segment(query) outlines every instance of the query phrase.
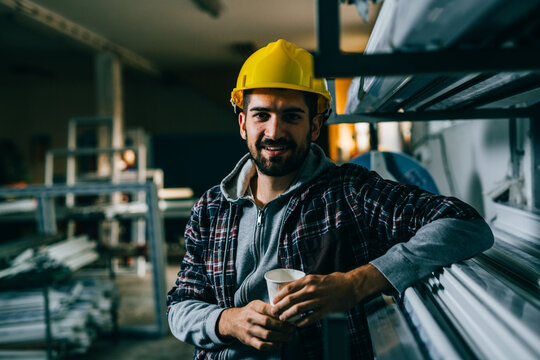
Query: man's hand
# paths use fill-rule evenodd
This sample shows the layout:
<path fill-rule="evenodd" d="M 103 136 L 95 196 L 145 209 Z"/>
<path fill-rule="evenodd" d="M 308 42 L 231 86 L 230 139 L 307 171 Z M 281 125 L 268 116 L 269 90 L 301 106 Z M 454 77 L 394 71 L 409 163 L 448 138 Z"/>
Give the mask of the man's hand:
<path fill-rule="evenodd" d="M 279 348 L 283 342 L 291 340 L 294 328 L 291 324 L 279 320 L 276 316 L 271 313 L 271 305 L 258 300 L 254 300 L 245 306 L 240 308 L 230 308 L 223 311 L 218 321 L 218 332 L 221 337 L 233 337 L 245 344 L 253 347 L 258 350 L 273 350 Z"/>
<path fill-rule="evenodd" d="M 301 327 L 311 324 L 330 313 L 344 312 L 352 308 L 357 303 L 369 296 L 393 288 L 387 280 L 373 265 L 368 264 L 346 273 L 340 273 L 336 272 L 328 275 L 308 275 L 287 285 L 279 291 L 274 300 L 274 306 L 270 312 L 284 321 L 298 314 L 305 314 L 304 318 L 295 324 Z"/>

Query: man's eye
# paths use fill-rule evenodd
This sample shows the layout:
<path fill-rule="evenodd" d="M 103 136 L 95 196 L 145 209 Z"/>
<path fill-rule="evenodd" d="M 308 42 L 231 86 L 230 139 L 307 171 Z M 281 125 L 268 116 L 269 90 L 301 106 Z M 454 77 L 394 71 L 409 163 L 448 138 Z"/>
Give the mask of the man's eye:
<path fill-rule="evenodd" d="M 297 121 L 301 119 L 301 116 L 299 114 L 291 113 L 289 114 L 284 115 L 284 119 L 287 121 L 292 122 Z"/>
<path fill-rule="evenodd" d="M 258 119 L 263 120 L 264 120 L 269 118 L 269 114 L 262 112 L 260 113 L 255 113 L 253 116 Z"/>

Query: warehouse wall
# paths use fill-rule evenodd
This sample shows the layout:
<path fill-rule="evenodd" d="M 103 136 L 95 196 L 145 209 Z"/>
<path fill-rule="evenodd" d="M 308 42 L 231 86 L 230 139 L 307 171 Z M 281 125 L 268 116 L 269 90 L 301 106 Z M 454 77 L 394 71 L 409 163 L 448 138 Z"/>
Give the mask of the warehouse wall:
<path fill-rule="evenodd" d="M 424 123 L 415 123 L 413 127 L 413 135 L 414 153 L 428 169 L 433 176 L 442 194 L 455 196 L 469 203 L 488 219 L 496 215 L 492 200 L 488 194 L 500 186 L 511 173 L 509 134 L 509 120 L 473 120 L 471 121 L 455 121 Z M 526 150 L 525 156 L 522 160 L 522 174 L 525 180 L 523 192 L 525 201 L 530 201 L 530 170 L 528 165 L 529 155 Z"/>
<path fill-rule="evenodd" d="M 94 107 L 94 94 L 92 80 L 88 73 L 78 71 L 74 68 L 61 69 L 62 64 L 51 66 L 39 62 L 31 63 L 32 59 L 2 64 L 0 75 L 2 79 L 0 83 L 0 141 L 11 141 L 22 155 L 27 172 L 28 180 L 32 182 L 42 182 L 44 151 L 48 148 L 66 147 L 66 120 L 73 116 L 92 114 Z M 90 66 L 90 61 L 85 63 L 78 63 L 79 67 Z"/>
<path fill-rule="evenodd" d="M 179 75 L 169 76 L 165 75 L 160 79 L 127 69 L 124 73 L 124 93 L 126 126 L 141 126 L 151 134 L 167 134 L 171 133 L 192 134 L 219 133 L 229 134 L 238 132 L 236 120 L 229 102 L 230 91 L 234 85 L 234 81 L 227 82 L 227 78 L 216 79 L 209 74 L 204 78 L 198 79 L 201 84 L 206 84 L 207 89 L 196 87 Z M 221 98 L 216 98 L 215 93 L 216 88 L 222 89 Z"/>
<path fill-rule="evenodd" d="M 56 61 L 46 57 L 41 62 L 39 58 L 11 61 L 5 59 L 0 63 L 0 143 L 12 142 L 22 157 L 21 168 L 26 168 L 26 174 L 19 173 L 18 178 L 34 183 L 41 183 L 43 179 L 44 154 L 47 149 L 65 147 L 67 140 L 67 121 L 70 117 L 95 115 L 95 96 L 92 57 L 88 54 L 68 57 L 73 61 L 68 66 L 66 59 Z M 140 126 L 150 134 L 197 134 L 202 137 L 206 134 L 237 134 L 237 124 L 228 102 L 229 90 L 224 92 L 221 102 L 190 86 L 177 77 L 165 79 L 152 77 L 130 69 L 124 69 L 124 98 L 125 128 Z M 205 79 L 206 83 L 218 84 L 217 88 L 231 88 L 234 83 L 222 84 L 214 79 Z"/>

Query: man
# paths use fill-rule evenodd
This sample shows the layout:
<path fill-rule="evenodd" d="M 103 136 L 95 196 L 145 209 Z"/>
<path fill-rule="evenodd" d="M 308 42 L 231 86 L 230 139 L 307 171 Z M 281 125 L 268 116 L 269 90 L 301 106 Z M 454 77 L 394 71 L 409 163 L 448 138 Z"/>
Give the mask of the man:
<path fill-rule="evenodd" d="M 232 104 L 242 110 L 238 115 L 241 136 L 246 141 L 249 152 L 220 184 L 206 192 L 194 207 L 185 234 L 187 250 L 177 280 L 168 297 L 168 319 L 173 334 L 181 340 L 196 346 L 194 358 L 244 359 L 249 358 L 277 359 L 282 358 L 311 359 L 322 357 L 321 318 L 330 313 L 347 312 L 352 358 L 369 358 L 373 357 L 363 306 L 365 300 L 381 292 L 402 292 L 410 285 L 439 267 L 472 256 L 492 245 L 493 238 L 488 226 L 475 210 L 457 199 L 433 195 L 415 188 L 388 181 L 362 167 L 350 163 L 336 167 L 312 141 L 317 139 L 326 116 L 331 98 L 322 79 L 313 79 L 312 58 L 308 52 L 280 39 L 257 51 L 245 62 L 232 95 Z M 288 285 L 276 295 L 270 306 L 263 273 L 276 268 L 292 268 L 304 271 L 308 275 Z M 294 315 L 302 315 L 294 325 L 288 322 Z"/>

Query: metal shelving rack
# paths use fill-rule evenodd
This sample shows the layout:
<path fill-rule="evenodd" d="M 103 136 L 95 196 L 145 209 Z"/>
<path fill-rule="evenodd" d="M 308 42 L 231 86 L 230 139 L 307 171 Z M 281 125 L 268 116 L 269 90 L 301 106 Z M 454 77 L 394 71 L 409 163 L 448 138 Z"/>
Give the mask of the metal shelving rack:
<path fill-rule="evenodd" d="M 503 358 L 514 355 L 523 358 L 537 358 L 540 354 L 540 326 L 540 307 L 538 303 L 540 267 L 539 233 L 540 225 L 540 125 L 540 81 L 540 42 L 532 35 L 530 41 L 513 46 L 459 47 L 440 48 L 432 51 L 407 50 L 349 54 L 340 52 L 339 0 L 317 0 L 317 50 L 314 55 L 315 76 L 327 78 L 371 76 L 400 79 L 395 88 L 387 87 L 388 96 L 373 107 L 359 105 L 343 115 L 332 114 L 326 124 L 367 122 L 373 125 L 380 122 L 479 119 L 477 120 L 529 118 L 530 125 L 533 209 L 521 209 L 501 204 L 499 213 L 504 215 L 493 224 L 496 242 L 492 249 L 474 258 L 444 269 L 407 290 L 403 298 L 391 304 L 379 299 L 367 305 L 368 321 L 377 358 L 384 359 L 407 358 L 401 351 L 396 351 L 401 345 L 424 359 L 458 358 Z M 495 91 L 469 106 L 432 107 L 414 106 L 414 101 L 445 100 L 469 86 L 473 87 L 494 75 L 523 72 L 533 76 L 525 87 L 513 86 L 507 91 Z M 497 14 L 507 16 L 501 23 L 508 26 L 510 17 L 520 13 L 532 23 L 524 27 L 533 34 L 540 28 L 538 18 L 540 3 L 535 0 L 528 0 L 521 3 L 503 2 L 497 9 Z M 380 332 L 380 316 L 391 316 L 385 324 L 403 324 L 403 318 L 410 325 L 397 327 L 390 331 Z M 412 101 L 413 106 L 399 106 L 401 101 Z M 440 2 L 440 6 L 458 6 L 450 2 Z M 357 97 L 362 101 L 365 94 L 358 92 Z M 526 228 L 537 230 L 529 233 L 522 233 Z M 449 80 L 459 79 L 449 87 Z M 411 335 L 416 339 L 416 343 L 410 343 Z M 329 81 L 330 89 L 333 93 L 333 82 Z M 513 241 L 504 241 L 509 235 Z M 513 220 L 502 223 L 504 218 Z M 495 20 L 490 26 L 498 25 Z"/>
<path fill-rule="evenodd" d="M 504 3 L 511 14 L 512 6 L 522 7 L 521 12 L 527 14 L 529 20 L 534 21 L 536 25 L 527 27 L 532 33 L 528 35 L 534 42 L 530 46 L 509 47 L 491 45 L 487 48 L 473 49 L 462 49 L 452 48 L 447 50 L 394 52 L 388 53 L 342 53 L 339 48 L 340 40 L 339 0 L 317 0 L 317 49 L 314 54 L 314 66 L 315 76 L 325 78 L 371 76 L 389 77 L 398 75 L 410 77 L 417 75 L 426 76 L 444 75 L 471 76 L 478 74 L 487 76 L 504 72 L 519 72 L 528 71 L 536 75 L 540 74 L 540 43 L 530 28 L 539 27 L 538 18 L 531 15 L 540 14 L 540 6 L 536 0 L 528 0 L 522 3 Z M 504 96 L 496 93 L 490 101 L 484 101 L 485 105 L 442 110 L 421 110 L 423 109 L 392 111 L 373 109 L 339 115 L 334 112 L 329 117 L 326 124 L 351 123 L 363 122 L 374 124 L 381 122 L 408 121 L 514 119 L 526 118 L 530 119 L 532 146 L 532 169 L 534 206 L 540 210 L 540 167 L 535 165 L 540 161 L 540 104 L 537 100 L 540 96 L 540 83 L 536 80 L 536 85 L 525 88 L 515 88 Z M 426 85 L 413 94 L 428 93 L 433 89 Z M 457 89 L 465 85 L 449 87 L 446 96 L 450 96 Z M 516 99 L 522 99 L 528 106 L 518 105 Z M 334 88 L 333 81 L 329 80 L 329 87 L 332 93 Z M 473 86 L 479 82 L 471 81 L 469 85 Z"/>
<path fill-rule="evenodd" d="M 340 40 L 339 0 L 317 0 L 317 49 L 314 55 L 314 76 L 328 78 L 362 76 L 427 75 L 442 74 L 446 75 L 489 74 L 508 72 L 528 71 L 540 75 L 540 42 L 536 41 L 532 46 L 506 48 L 501 46 L 482 49 L 457 49 L 415 52 L 371 53 L 367 54 L 353 53 L 343 54 L 339 48 Z M 532 170 L 534 207 L 540 210 L 540 166 L 535 165 L 540 162 L 540 104 L 537 100 L 540 95 L 540 82 L 528 92 L 518 88 L 505 97 L 494 97 L 488 105 L 458 109 L 407 111 L 378 111 L 377 109 L 340 115 L 332 112 L 326 124 L 367 122 L 373 124 L 380 122 L 407 121 L 456 120 L 475 119 L 513 119 L 526 118 L 530 119 L 532 146 Z M 505 99 L 514 99 L 520 97 L 527 98 L 527 102 L 533 104 L 528 106 L 510 106 L 511 102 L 505 103 Z M 525 6 L 540 14 L 540 6 L 536 0 L 531 0 L 516 6 Z M 329 80 L 329 88 L 335 95 L 333 81 Z M 421 90 L 429 92 L 429 86 Z M 540 26 L 536 18 L 536 27 Z"/>
<path fill-rule="evenodd" d="M 154 295 L 155 323 L 150 326 L 133 329 L 133 332 L 154 336 L 161 336 L 167 334 L 168 326 L 163 315 L 166 309 L 165 258 L 162 214 L 159 208 L 156 184 L 150 182 L 145 183 L 113 184 L 52 185 L 48 186 L 30 186 L 25 188 L 7 189 L 0 189 L 0 198 L 35 198 L 37 202 L 36 220 L 39 233 L 51 234 L 56 232 L 55 198 L 64 197 L 69 194 L 78 195 L 96 195 L 111 194 L 116 192 L 129 193 L 135 195 L 144 193 L 146 207 L 138 214 L 131 214 L 145 220 L 147 236 L 150 252 L 150 258 L 152 266 L 152 276 Z"/>
<path fill-rule="evenodd" d="M 339 47 L 340 41 L 339 0 L 317 0 L 317 50 L 314 54 L 314 71 L 316 77 L 331 78 L 362 76 L 386 76 L 401 75 L 450 74 L 493 73 L 523 71 L 540 72 L 540 47 L 461 50 L 448 50 L 413 52 L 361 54 L 362 53 L 342 53 Z M 464 119 L 497 119 L 520 118 L 537 118 L 540 112 L 539 105 L 522 108 L 470 109 L 458 111 L 387 112 L 376 111 L 357 114 L 338 115 L 334 113 L 328 120 L 328 124 L 341 123 L 396 121 L 418 121 Z"/>
<path fill-rule="evenodd" d="M 148 173 L 147 164 L 147 150 L 145 145 L 140 142 L 132 146 L 114 147 L 112 142 L 113 136 L 113 117 L 91 117 L 73 117 L 68 120 L 68 126 L 67 149 L 52 149 L 46 153 L 45 164 L 45 185 L 52 185 L 54 181 L 54 159 L 61 156 L 66 157 L 66 185 L 72 185 L 100 181 L 107 181 L 114 184 L 128 182 L 146 183 Z M 107 147 L 80 147 L 77 140 L 78 130 L 82 126 L 92 126 L 99 134 L 100 128 L 106 129 L 105 138 L 109 140 Z M 88 174 L 82 179 L 77 177 L 78 158 L 85 155 L 97 156 L 98 168 L 100 163 L 109 167 L 109 171 L 103 175 L 88 179 Z M 128 150 L 133 151 L 136 157 L 136 170 L 133 179 L 124 180 L 126 174 L 121 173 L 116 163 L 121 153 Z M 145 226 L 144 221 L 133 221 L 132 226 L 132 244 L 145 245 Z M 113 219 L 110 223 L 109 236 L 111 245 L 118 245 L 119 239 L 119 222 Z M 143 276 L 146 270 L 146 264 L 143 257 L 137 257 L 135 269 L 139 276 Z M 66 194 L 65 203 L 67 209 L 73 209 L 76 205 L 76 200 L 74 194 Z M 110 193 L 109 200 L 113 206 L 120 204 L 120 193 Z M 73 235 L 75 225 L 73 221 L 68 221 L 68 236 Z M 132 194 L 139 201 L 144 201 L 144 194 Z M 113 262 L 115 268 L 117 263 Z"/>

